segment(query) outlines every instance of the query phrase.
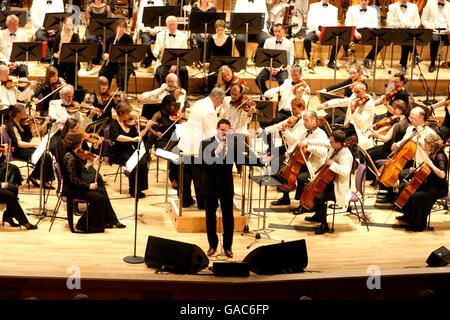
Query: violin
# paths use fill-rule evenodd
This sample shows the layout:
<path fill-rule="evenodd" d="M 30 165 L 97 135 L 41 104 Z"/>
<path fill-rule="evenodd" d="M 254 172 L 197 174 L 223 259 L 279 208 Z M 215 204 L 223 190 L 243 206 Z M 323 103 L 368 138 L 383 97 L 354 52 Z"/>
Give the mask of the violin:
<path fill-rule="evenodd" d="M 76 151 L 78 152 L 76 153 L 79 158 L 83 160 L 93 161 L 99 156 L 85 150 L 80 149 L 80 150 Z"/>
<path fill-rule="evenodd" d="M 28 81 L 28 79 L 24 77 L 22 78 L 18 78 L 13 76 L 9 76 L 9 78 L 4 85 L 7 88 L 17 87 L 22 88 L 26 87 L 32 81 Z"/>
<path fill-rule="evenodd" d="M 400 116 L 396 115 L 393 115 L 393 116 L 385 118 L 379 121 L 372 126 L 372 127 L 374 130 L 378 130 L 384 127 L 393 125 L 401 120 Z"/>
<path fill-rule="evenodd" d="M 354 113 L 358 107 L 359 108 L 362 105 L 369 101 L 370 97 L 369 95 L 365 95 L 364 97 L 360 98 L 355 103 L 351 105 L 351 109 L 352 113 Z"/>
<path fill-rule="evenodd" d="M 138 125 L 137 120 L 138 117 L 136 116 L 131 116 L 129 119 L 124 121 L 124 123 L 127 127 L 132 128 L 130 127 L 136 126 Z M 140 127 L 145 127 L 149 121 L 151 122 L 151 120 L 147 120 L 145 117 L 140 116 L 139 119 L 139 123 Z"/>
<path fill-rule="evenodd" d="M 384 99 L 383 97 L 384 102 L 391 100 L 394 96 L 394 95 L 403 90 L 404 90 L 404 89 L 403 85 L 402 87 L 395 88 L 391 90 L 387 93 L 386 92 Z"/>
<path fill-rule="evenodd" d="M 66 84 L 65 83 L 63 79 L 59 78 L 56 82 L 52 83 L 51 84 L 51 89 L 52 91 L 56 90 L 62 86 Z"/>
<path fill-rule="evenodd" d="M 241 109 L 246 112 L 247 112 L 252 108 L 256 108 L 256 103 L 249 98 L 250 97 L 240 96 L 236 101 L 232 102 L 236 109 Z"/>
<path fill-rule="evenodd" d="M 350 88 L 353 93 L 353 90 L 356 84 L 359 83 L 363 83 L 363 80 L 360 76 L 359 78 L 352 82 L 349 87 L 350 87 Z"/>
<path fill-rule="evenodd" d="M 324 164 L 318 171 L 315 177 L 305 188 L 300 198 L 300 206 L 308 210 L 310 210 L 315 206 L 314 201 L 315 196 L 323 192 L 329 183 L 330 184 L 334 179 L 337 174 L 330 170 L 330 165 Z M 353 135 L 350 140 L 344 144 L 339 150 L 335 150 L 329 159 L 333 159 L 341 149 L 352 145 L 357 142 L 357 138 Z"/>
<path fill-rule="evenodd" d="M 290 117 L 287 121 L 287 122 L 283 124 L 282 129 L 284 131 L 288 129 L 289 128 L 293 128 L 298 122 L 298 121 L 302 119 L 302 115 L 300 114 L 298 114 L 298 115 Z"/>
<path fill-rule="evenodd" d="M 88 105 L 84 103 L 81 103 L 81 104 L 75 101 L 70 104 L 71 105 L 66 105 L 67 111 L 70 113 L 74 113 L 79 111 L 84 114 L 86 115 L 87 114 L 91 111 L 95 109 L 95 107 L 91 105 Z"/>
<path fill-rule="evenodd" d="M 226 89 L 225 93 L 227 93 L 235 83 L 239 83 L 244 86 L 246 85 L 245 81 L 242 80 L 238 77 L 234 75 L 231 79 L 226 85 Z"/>
<path fill-rule="evenodd" d="M 178 110 L 180 109 L 175 109 L 170 113 L 169 118 L 172 121 L 177 121 L 178 123 L 182 123 L 188 120 L 187 119 L 187 118 L 183 116 L 185 114 L 180 112 L 182 111 Z"/>
<path fill-rule="evenodd" d="M 291 87 L 293 88 L 291 89 L 293 94 L 297 94 L 297 92 L 299 89 L 300 88 L 306 89 L 307 87 L 307 85 L 305 81 L 301 79 L 301 80 Z"/>
<path fill-rule="evenodd" d="M 109 101 L 112 97 L 114 101 L 114 102 L 118 103 L 122 101 L 122 96 L 123 98 L 124 94 L 122 91 L 117 91 L 115 94 L 112 90 L 108 90 L 105 92 L 100 94 L 101 97 L 104 103 Z"/>
<path fill-rule="evenodd" d="M 21 125 L 27 126 L 34 123 L 39 126 L 43 124 L 45 122 L 46 118 L 47 117 L 37 116 L 32 116 L 28 115 L 26 118 L 22 118 L 20 121 Z"/>

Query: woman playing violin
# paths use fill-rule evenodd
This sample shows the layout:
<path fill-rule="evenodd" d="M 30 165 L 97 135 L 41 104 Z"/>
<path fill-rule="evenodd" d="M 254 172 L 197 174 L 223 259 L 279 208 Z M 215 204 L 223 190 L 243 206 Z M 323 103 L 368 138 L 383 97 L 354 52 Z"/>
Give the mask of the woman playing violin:
<path fill-rule="evenodd" d="M 425 137 L 425 150 L 429 155 L 437 152 L 434 158 L 427 157 L 424 162 L 424 163 L 430 167 L 431 172 L 425 181 L 422 183 L 417 191 L 409 197 L 407 204 L 402 208 L 403 216 L 396 217 L 398 220 L 405 221 L 410 225 L 409 230 L 412 231 L 421 231 L 425 230 L 428 215 L 437 199 L 446 196 L 448 192 L 448 183 L 446 179 L 448 160 L 444 150 L 441 150 L 443 143 L 442 139 L 436 134 L 431 133 Z"/>
<path fill-rule="evenodd" d="M 89 182 L 83 179 L 83 173 L 85 166 L 84 162 L 79 156 L 82 144 L 82 134 L 79 132 L 69 132 L 64 139 L 64 144 L 66 151 L 60 164 L 64 182 L 62 195 L 87 200 L 88 202 L 88 212 L 83 215 L 78 221 L 76 228 L 81 231 L 94 232 L 104 232 L 104 228 L 112 228 L 115 226 L 118 228 L 125 228 L 125 225 L 119 222 L 109 199 L 107 191 L 104 187 L 100 187 L 97 182 Z"/>
<path fill-rule="evenodd" d="M 355 82 L 360 82 L 364 83 L 367 88 L 367 84 L 362 78 L 362 67 L 356 64 L 352 64 L 349 68 L 348 71 L 349 74 L 349 78 L 337 84 L 326 87 L 323 91 L 327 92 L 343 87 L 347 86 L 344 91 L 344 96 L 346 97 L 350 97 L 353 93 L 353 88 L 352 86 L 348 86 L 349 85 Z"/>
<path fill-rule="evenodd" d="M 407 104 L 408 108 L 408 113 L 405 115 L 409 115 L 410 108 L 409 96 L 408 92 L 405 88 L 405 84 L 407 83 L 407 79 L 403 73 L 395 73 L 391 80 L 392 82 L 392 89 L 387 92 L 386 94 L 375 100 L 375 106 L 382 104 L 386 106 L 387 111 L 386 114 L 377 116 L 376 119 L 377 122 L 383 118 L 388 117 L 393 115 L 393 110 L 392 105 L 395 100 L 403 100 Z"/>
<path fill-rule="evenodd" d="M 131 105 L 121 101 L 116 108 L 118 118 L 113 121 L 110 127 L 111 133 L 111 139 L 114 143 L 111 149 L 110 156 L 109 158 L 111 163 L 116 163 L 124 166 L 137 147 L 139 139 L 142 139 L 146 134 L 153 122 L 148 121 L 145 127 L 140 129 L 140 136 L 136 127 L 128 124 L 129 120 L 132 119 L 131 113 L 132 109 Z M 135 169 L 128 174 L 129 184 L 129 194 L 134 197 L 135 193 L 135 171 L 137 167 L 139 177 L 138 182 L 138 188 L 137 193 L 140 198 L 146 197 L 143 191 L 148 189 L 148 153 L 146 152 L 139 162 Z"/>
<path fill-rule="evenodd" d="M 16 104 L 11 111 L 11 116 L 7 126 L 8 134 L 11 140 L 11 146 L 14 147 L 13 156 L 20 159 L 29 160 L 36 149 L 38 144 L 32 142 L 33 134 L 29 124 L 26 124 L 23 120 L 28 118 L 28 114 L 27 114 L 24 106 L 20 104 Z M 51 157 L 47 154 L 45 154 L 43 178 L 45 182 L 45 188 L 54 189 L 51 185 L 50 182 L 54 180 L 54 175 Z M 43 158 L 40 158 L 28 179 L 31 181 L 34 186 L 39 187 L 39 183 L 37 182 L 40 178 L 40 163 Z M 47 117 L 43 125 L 45 129 L 50 119 Z"/>
<path fill-rule="evenodd" d="M 32 100 L 35 104 L 41 116 L 48 116 L 49 104 L 52 99 L 53 100 L 58 99 L 59 93 L 54 91 L 60 87 L 60 86 L 65 84 L 65 80 L 59 77 L 58 69 L 53 66 L 47 68 L 45 77 L 44 82 L 37 87 L 34 93 Z M 38 103 L 40 99 L 42 99 L 47 96 L 49 96 L 40 103 Z M 50 96 L 47 95 L 53 92 Z"/>
<path fill-rule="evenodd" d="M 86 96 L 85 100 L 86 104 L 91 105 L 98 109 L 100 111 L 93 116 L 92 120 L 95 121 L 105 118 L 109 119 L 106 125 L 108 125 L 112 120 L 112 109 L 116 108 L 117 104 L 123 100 L 123 93 L 121 92 L 114 93 L 113 91 L 109 89 L 109 83 L 107 78 L 103 76 L 99 76 L 97 83 L 97 87 L 94 92 Z"/>
<path fill-rule="evenodd" d="M 9 147 L 6 143 L 0 146 L 1 149 L 5 150 L 5 152 L 0 152 L 0 181 L 5 181 L 7 172 L 7 182 L 8 182 L 17 186 L 22 186 L 22 176 L 20 170 L 15 164 L 9 163 L 8 172 L 7 167 L 8 164 L 6 158 L 6 154 L 11 151 L 8 151 Z M 4 124 L 0 126 L 0 134 L 3 135 L 3 131 L 8 129 Z"/>
<path fill-rule="evenodd" d="M 222 88 L 226 93 L 226 95 L 230 95 L 230 90 L 231 86 L 235 83 L 241 83 L 242 85 L 246 85 L 245 82 L 238 77 L 234 75 L 232 71 L 228 66 L 224 65 L 225 66 L 220 67 L 218 73 L 217 81 L 216 86 Z"/>

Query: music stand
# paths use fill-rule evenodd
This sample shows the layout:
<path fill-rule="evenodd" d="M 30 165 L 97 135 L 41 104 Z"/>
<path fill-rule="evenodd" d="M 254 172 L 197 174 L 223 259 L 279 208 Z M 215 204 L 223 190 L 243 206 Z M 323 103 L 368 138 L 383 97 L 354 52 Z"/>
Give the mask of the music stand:
<path fill-rule="evenodd" d="M 203 34 L 211 33 L 209 34 L 215 33 L 214 23 L 218 20 L 225 20 L 226 14 L 221 12 L 213 13 L 194 12 L 190 14 L 189 23 L 189 30 L 193 33 L 205 33 Z M 203 49 L 203 55 L 202 59 L 203 63 L 203 71 L 205 77 L 206 75 L 206 50 L 207 42 L 205 38 Z"/>
<path fill-rule="evenodd" d="M 232 73 L 237 73 L 244 69 L 245 69 L 247 62 L 248 58 L 246 57 L 237 57 L 217 56 L 212 56 L 210 62 L 209 68 L 210 74 L 217 71 L 221 66 L 226 65 L 234 72 Z"/>
<path fill-rule="evenodd" d="M 26 61 L 27 70 L 28 68 L 28 61 L 40 61 L 42 58 L 42 42 L 14 42 L 13 47 L 11 52 L 10 61 Z"/>
<path fill-rule="evenodd" d="M 413 96 L 412 90 L 413 78 L 413 72 L 415 65 L 415 50 L 417 45 L 422 45 L 422 46 L 426 45 L 431 42 L 432 36 L 432 29 L 402 29 L 398 34 L 399 39 L 398 43 L 402 45 L 412 45 L 413 49 L 412 54 L 413 57 L 411 65 L 411 76 L 410 80 L 409 93 Z"/>
<path fill-rule="evenodd" d="M 375 52 L 373 70 L 373 80 L 372 78 L 373 86 L 373 92 L 376 96 L 375 88 L 376 72 L 377 57 L 378 51 L 378 46 L 380 45 L 385 47 L 391 44 L 393 39 L 393 30 L 388 28 L 375 29 L 369 28 L 364 28 L 359 30 L 362 36 L 361 40 L 361 44 L 366 45 L 375 45 Z"/>
<path fill-rule="evenodd" d="M 45 16 L 43 24 L 43 28 L 46 30 L 53 30 L 60 31 L 61 27 L 61 24 L 65 18 L 70 14 L 63 12 L 61 13 L 46 13 Z"/>
<path fill-rule="evenodd" d="M 263 49 L 259 48 L 256 52 L 255 62 L 256 66 L 261 67 L 269 67 L 270 76 L 269 89 L 271 89 L 272 81 L 272 72 L 273 68 L 282 68 L 283 66 L 287 66 L 288 62 L 287 61 L 287 51 L 278 49 Z"/>
<path fill-rule="evenodd" d="M 59 58 L 59 62 L 75 62 L 75 84 L 74 88 L 77 89 L 78 79 L 78 62 L 86 62 L 91 61 L 92 57 L 97 56 L 98 47 L 96 43 L 62 43 L 61 53 Z"/>
<path fill-rule="evenodd" d="M 230 21 L 231 29 L 232 33 L 236 34 L 240 34 L 245 33 L 245 56 L 247 59 L 248 34 L 253 34 L 257 35 L 261 32 L 265 15 L 264 13 L 231 13 Z M 248 73 L 246 67 L 245 65 L 245 72 Z"/>
<path fill-rule="evenodd" d="M 104 118 L 100 119 L 90 123 L 86 128 L 85 131 L 87 133 L 96 133 L 98 134 L 103 128 L 107 122 L 108 120 L 108 118 Z"/>
<path fill-rule="evenodd" d="M 143 21 L 144 26 L 148 27 L 152 27 L 152 28 L 156 26 L 161 27 L 161 21 L 169 16 L 173 16 L 178 17 L 178 6 L 152 6 L 150 7 L 144 7 L 143 16 Z"/>
<path fill-rule="evenodd" d="M 145 47 L 141 45 L 118 44 L 111 46 L 110 53 L 110 62 L 117 63 L 125 62 L 124 88 L 124 92 L 127 93 L 128 71 L 128 63 L 133 63 L 140 62 L 143 58 L 145 54 Z"/>
<path fill-rule="evenodd" d="M 90 24 L 88 30 L 89 30 L 89 34 L 94 35 L 100 36 L 101 34 L 103 37 L 103 44 L 102 42 L 103 52 L 102 52 L 104 55 L 106 48 L 106 36 L 111 35 L 116 33 L 116 24 L 119 19 L 120 18 L 93 18 L 90 20 Z"/>
<path fill-rule="evenodd" d="M 177 67 L 177 76 L 179 79 L 179 70 L 180 66 L 191 66 L 194 62 L 199 61 L 200 55 L 200 49 L 184 49 L 166 48 L 164 51 L 163 56 L 161 60 L 161 64 L 165 66 L 169 66 L 176 65 Z"/>
<path fill-rule="evenodd" d="M 336 84 L 337 61 L 338 49 L 338 45 L 348 45 L 352 41 L 354 36 L 354 32 L 356 28 L 355 26 L 350 26 L 336 27 L 322 27 L 318 42 L 322 45 L 335 45 L 335 59 L 334 66 L 335 64 L 334 73 L 334 84 Z"/>
<path fill-rule="evenodd" d="M 6 18 L 10 15 L 16 15 L 19 19 L 19 27 L 23 27 L 25 26 L 27 22 L 27 18 L 26 15 L 27 11 L 21 10 L 10 10 L 6 11 L 0 11 L 0 28 L 6 28 Z"/>

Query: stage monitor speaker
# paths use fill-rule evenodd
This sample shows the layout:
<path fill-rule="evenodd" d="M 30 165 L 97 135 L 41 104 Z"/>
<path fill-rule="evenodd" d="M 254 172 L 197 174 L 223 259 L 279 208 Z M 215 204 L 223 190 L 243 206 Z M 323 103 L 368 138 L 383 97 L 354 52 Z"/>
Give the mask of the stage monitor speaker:
<path fill-rule="evenodd" d="M 450 263 L 450 251 L 445 247 L 443 246 L 438 249 L 432 252 L 426 261 L 429 266 L 434 267 L 444 266 Z"/>
<path fill-rule="evenodd" d="M 258 247 L 247 255 L 243 261 L 249 264 L 251 271 L 257 274 L 269 275 L 273 274 L 296 273 L 303 272 L 308 263 L 307 250 L 305 240 L 299 240 L 295 241 L 281 243 Z"/>
<path fill-rule="evenodd" d="M 167 271 L 180 274 L 192 274 L 201 271 L 209 265 L 209 260 L 203 250 L 196 245 L 162 238 L 149 235 L 145 255 L 145 262 L 148 267 L 156 268 Z"/>

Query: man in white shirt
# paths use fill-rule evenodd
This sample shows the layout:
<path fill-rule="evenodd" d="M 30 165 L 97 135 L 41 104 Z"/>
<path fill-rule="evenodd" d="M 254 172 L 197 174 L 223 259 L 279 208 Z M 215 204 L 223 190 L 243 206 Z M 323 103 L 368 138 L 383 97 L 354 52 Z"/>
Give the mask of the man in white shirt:
<path fill-rule="evenodd" d="M 323 0 L 320 2 L 311 4 L 308 12 L 307 21 L 307 32 L 304 41 L 304 47 L 309 61 L 311 52 L 311 42 L 317 42 L 319 38 L 321 32 L 321 28 L 327 26 L 338 26 L 338 8 L 330 4 L 329 5 L 329 0 Z M 335 57 L 336 49 L 333 45 L 330 55 L 328 66 L 330 68 L 335 68 Z"/>
<path fill-rule="evenodd" d="M 161 61 L 165 48 L 169 48 L 187 49 L 187 38 L 184 32 L 177 30 L 178 24 L 176 16 L 168 16 L 166 19 L 167 30 L 157 33 L 153 54 L 157 59 L 155 77 L 160 86 L 164 82 L 168 73 L 177 73 L 177 65 L 167 66 L 161 65 Z M 181 66 L 179 72 L 181 87 L 187 91 L 188 87 L 188 71 L 186 66 Z"/>
<path fill-rule="evenodd" d="M 292 65 L 294 61 L 294 46 L 293 42 L 284 37 L 284 29 L 281 23 L 274 26 L 274 31 L 275 37 L 267 38 L 264 44 L 264 49 L 274 49 L 285 50 L 287 53 L 287 57 L 288 65 Z M 262 94 L 263 94 L 267 91 L 266 80 L 270 80 L 270 68 L 263 68 L 257 77 L 256 82 Z M 272 68 L 272 76 L 275 77 L 279 85 L 282 85 L 284 81 L 288 78 L 288 73 L 286 69 L 287 66 L 283 66 L 283 69 L 277 68 Z"/>
<path fill-rule="evenodd" d="M 428 2 L 424 9 L 422 13 L 422 25 L 427 29 L 436 29 L 433 33 L 432 38 L 430 45 L 430 62 L 429 73 L 434 72 L 435 68 L 435 62 L 438 51 L 439 45 L 439 41 L 443 41 L 447 46 L 449 45 L 450 29 L 450 3 L 445 0 L 439 0 L 437 1 L 432 1 Z M 440 30 L 440 37 L 438 31 L 436 30 Z"/>
<path fill-rule="evenodd" d="M 260 13 L 264 14 L 263 26 L 261 32 L 256 35 L 248 35 L 248 41 L 256 41 L 258 44 L 258 48 L 262 48 L 266 39 L 269 37 L 267 26 L 268 15 L 266 1 L 264 0 L 237 0 L 234 9 L 233 13 Z M 245 34 L 236 34 L 235 40 L 235 44 L 238 51 L 241 57 L 246 56 L 245 49 Z"/>
<path fill-rule="evenodd" d="M 355 42 L 361 42 L 362 36 L 359 29 L 365 28 L 369 28 L 374 29 L 379 28 L 378 14 L 377 10 L 373 7 L 369 6 L 369 0 L 359 0 L 359 5 L 350 6 L 346 14 L 345 25 L 348 26 L 356 26 L 355 35 L 354 33 Z M 369 69 L 371 66 L 369 61 L 373 61 L 375 58 L 375 45 L 373 45 L 371 50 L 365 59 L 364 64 Z M 377 51 L 378 55 L 384 46 L 378 46 Z"/>
<path fill-rule="evenodd" d="M 387 26 L 391 28 L 400 29 L 415 29 L 419 27 L 421 23 L 417 5 L 412 3 L 409 3 L 408 0 L 401 0 L 395 3 L 390 4 L 388 8 L 389 10 L 387 14 Z M 402 45 L 401 56 L 400 63 L 402 67 L 402 73 L 406 73 L 407 62 L 409 53 L 412 52 L 412 46 Z M 421 60 L 417 53 L 417 49 L 414 54 L 417 61 L 420 62 Z"/>
<path fill-rule="evenodd" d="M 10 61 L 11 54 L 14 42 L 27 42 L 28 38 L 24 30 L 19 30 L 19 19 L 16 15 L 11 15 L 6 18 L 6 29 L 0 31 L 0 61 L 9 67 L 10 70 L 10 74 L 19 76 L 20 77 L 27 77 L 27 68 L 25 64 L 18 62 L 14 62 Z"/>
<path fill-rule="evenodd" d="M 43 27 L 44 20 L 46 13 L 62 13 L 65 11 L 64 8 L 63 0 L 34 0 L 32 5 L 30 14 L 32 21 L 32 31 L 35 35 L 36 41 L 47 41 L 46 55 L 42 62 L 50 62 L 51 56 L 51 52 L 52 46 L 56 32 L 56 30 L 44 30 Z"/>
<path fill-rule="evenodd" d="M 34 90 L 37 86 L 37 82 L 33 80 L 30 84 L 25 90 L 21 91 L 16 87 L 7 88 L 4 84 L 8 81 L 9 77 L 9 67 L 5 65 L 0 65 L 0 109 L 11 106 L 15 105 L 19 101 L 26 102 L 31 99 L 32 95 L 34 94 Z"/>
<path fill-rule="evenodd" d="M 143 19 L 144 8 L 147 7 L 160 6 L 164 6 L 163 0 L 141 0 L 140 3 L 138 12 L 137 17 L 137 30 L 136 34 L 139 34 L 142 44 L 146 46 L 147 55 L 144 59 L 142 63 L 143 67 L 147 67 L 152 64 L 152 60 L 156 60 L 152 53 L 151 48 L 151 44 L 155 42 L 157 33 L 160 31 L 159 25 L 153 28 L 144 26 Z"/>
<path fill-rule="evenodd" d="M 175 92 L 179 88 L 178 81 L 178 77 L 174 73 L 169 73 L 166 77 L 166 82 L 161 85 L 161 87 L 150 91 L 143 92 L 141 96 L 138 97 L 138 102 L 142 102 L 147 99 L 153 99 L 160 103 L 161 103 L 164 97 Z M 186 99 L 186 91 L 181 88 L 179 97 L 176 100 L 177 103 L 180 103 L 180 109 L 184 108 Z"/>

